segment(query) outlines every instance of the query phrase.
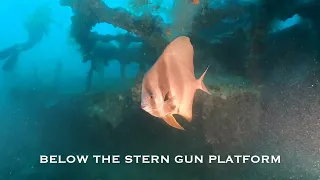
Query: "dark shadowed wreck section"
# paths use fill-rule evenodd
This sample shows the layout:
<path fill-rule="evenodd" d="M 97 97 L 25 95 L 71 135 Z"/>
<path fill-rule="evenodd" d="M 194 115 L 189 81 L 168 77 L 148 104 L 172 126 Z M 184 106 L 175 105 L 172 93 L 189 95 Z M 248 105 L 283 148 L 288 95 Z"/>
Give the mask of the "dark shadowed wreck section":
<path fill-rule="evenodd" d="M 313 160 L 319 156 L 317 149 L 320 145 L 317 140 L 319 120 L 319 80 L 312 75 L 294 85 L 290 84 L 283 86 L 272 85 L 259 87 L 238 85 L 213 85 L 208 88 L 214 94 L 210 96 L 200 91 L 196 93 L 193 113 L 195 118 L 190 124 L 178 116 L 177 120 L 187 129 L 182 131 L 171 128 L 160 120 L 149 115 L 140 109 L 140 83 L 124 92 L 103 92 L 77 96 L 69 95 L 51 106 L 28 106 L 30 112 L 35 112 L 34 116 L 42 116 L 45 121 L 37 123 L 37 127 L 43 130 L 40 137 L 43 143 L 40 154 L 109 154 L 132 155 L 136 154 L 177 155 L 222 155 L 264 155 L 268 154 L 281 155 L 281 164 L 219 164 L 215 163 L 191 164 L 101 164 L 89 163 L 85 165 L 64 165 L 50 166 L 36 165 L 37 171 L 29 172 L 30 178 L 49 176 L 53 179 L 58 179 L 64 177 L 83 179 L 115 178 L 122 179 L 174 179 L 183 177 L 185 179 L 246 179 L 254 177 L 261 179 L 286 179 L 286 177 L 311 179 L 318 176 L 319 169 L 315 168 L 318 162 Z M 43 104 L 46 100 L 44 93 L 32 93 L 33 100 L 32 104 Z M 20 93 L 26 93 L 24 88 L 20 91 L 15 90 L 15 97 Z M 23 103 L 23 98 L 28 96 L 20 96 Z M 69 170 L 65 171 L 66 166 Z"/>

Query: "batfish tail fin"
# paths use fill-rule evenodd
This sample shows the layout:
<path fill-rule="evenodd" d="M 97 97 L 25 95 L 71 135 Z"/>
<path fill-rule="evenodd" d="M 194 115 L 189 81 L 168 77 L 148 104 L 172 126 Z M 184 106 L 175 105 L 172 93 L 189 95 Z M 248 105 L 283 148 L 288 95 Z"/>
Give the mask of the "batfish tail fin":
<path fill-rule="evenodd" d="M 164 117 L 163 118 L 164 121 L 169 125 L 177 129 L 184 130 L 185 130 L 176 120 L 173 116 L 172 114 L 169 114 Z"/>
<path fill-rule="evenodd" d="M 211 95 L 212 95 L 205 85 L 203 81 L 205 75 L 209 67 L 209 64 L 206 69 L 201 76 L 197 81 L 198 81 L 198 89 L 200 89 L 205 92 Z"/>

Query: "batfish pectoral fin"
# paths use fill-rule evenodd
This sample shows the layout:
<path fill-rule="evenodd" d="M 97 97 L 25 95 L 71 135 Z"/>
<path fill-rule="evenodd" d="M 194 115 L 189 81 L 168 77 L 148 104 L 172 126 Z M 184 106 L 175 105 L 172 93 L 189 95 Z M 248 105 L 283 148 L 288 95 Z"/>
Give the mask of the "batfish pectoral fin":
<path fill-rule="evenodd" d="M 172 114 L 169 114 L 165 116 L 164 115 L 163 119 L 167 124 L 173 127 L 181 130 L 185 130 L 176 120 L 173 116 Z"/>
<path fill-rule="evenodd" d="M 164 102 L 165 104 L 172 103 L 173 103 L 176 98 L 175 97 L 175 96 L 171 97 L 170 99 L 166 99 Z"/>
<path fill-rule="evenodd" d="M 174 102 L 176 98 L 174 97 L 169 98 L 171 99 L 166 99 L 164 102 L 164 103 L 163 107 L 164 111 L 165 114 L 173 114 L 171 113 L 175 110 L 176 106 L 174 103 Z"/>
<path fill-rule="evenodd" d="M 165 114 L 169 114 L 173 113 L 173 111 L 177 108 L 175 107 L 177 106 L 172 103 L 165 103 L 163 107 L 164 112 Z"/>
<path fill-rule="evenodd" d="M 173 98 L 174 98 L 174 97 L 170 91 L 169 91 L 165 94 L 164 99 L 164 101 L 167 101 Z"/>

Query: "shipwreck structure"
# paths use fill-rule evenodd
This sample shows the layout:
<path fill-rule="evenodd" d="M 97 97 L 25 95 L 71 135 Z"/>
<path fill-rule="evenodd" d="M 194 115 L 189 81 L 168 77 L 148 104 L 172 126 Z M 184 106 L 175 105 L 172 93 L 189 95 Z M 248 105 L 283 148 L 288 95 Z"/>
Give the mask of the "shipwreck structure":
<path fill-rule="evenodd" d="M 266 75 L 257 70 L 264 66 L 265 55 L 275 47 L 274 40 L 277 43 L 292 41 L 292 37 L 286 36 L 279 40 L 277 36 L 269 36 L 270 28 L 272 21 L 277 18 L 284 20 L 296 14 L 298 14 L 312 22 L 315 30 L 319 31 L 318 18 L 316 9 L 320 6 L 318 2 L 307 3 L 302 5 L 292 1 L 283 0 L 281 1 L 261 1 L 261 3 L 238 3 L 234 2 L 227 6 L 220 8 L 211 8 L 209 0 L 201 1 L 201 7 L 193 19 L 191 29 L 186 33 L 181 31 L 174 34 L 179 35 L 189 35 L 195 48 L 195 64 L 196 70 L 201 68 L 207 64 L 217 65 L 229 73 L 248 76 L 256 83 L 261 82 Z M 152 12 L 138 16 L 123 8 L 110 8 L 101 0 L 61 0 L 60 5 L 71 7 L 73 11 L 71 31 L 71 35 L 80 46 L 80 50 L 83 56 L 83 62 L 91 61 L 92 66 L 88 76 L 88 85 L 90 85 L 90 80 L 93 72 L 99 63 L 106 64 L 109 59 L 118 59 L 122 68 L 128 63 L 128 57 L 134 57 L 144 72 L 147 64 L 152 64 L 157 58 L 165 46 L 169 43 L 168 32 L 170 33 L 172 24 L 166 24 L 163 19 L 159 16 L 152 15 Z M 104 23 L 108 23 L 128 31 L 128 34 L 119 36 L 101 35 L 91 32 L 91 29 L 98 23 Z M 106 43 L 115 40 L 123 45 L 119 48 L 102 48 L 96 45 L 99 42 Z M 297 34 L 313 31 L 307 28 L 301 26 L 297 28 L 290 28 L 291 34 L 298 37 Z M 132 42 L 142 42 L 143 46 L 139 51 L 135 50 L 128 50 L 126 46 Z M 234 20 L 234 23 L 223 23 L 226 18 Z M 179 3 L 192 4 L 191 1 L 182 1 Z M 220 43 L 212 43 L 217 39 Z M 122 52 L 126 50 L 125 56 Z"/>
<path fill-rule="evenodd" d="M 205 164 L 186 166 L 182 165 L 154 166 L 126 165 L 112 166 L 98 165 L 75 167 L 74 171 L 59 165 L 64 170 L 62 174 L 52 173 L 59 179 L 77 174 L 79 178 L 92 179 L 221 179 L 287 179 L 291 177 L 295 179 L 314 179 L 319 177 L 319 169 L 311 161 L 299 164 L 295 153 L 306 153 L 311 160 L 319 156 L 318 130 L 320 124 L 313 121 L 319 114 L 319 87 L 320 70 L 312 72 L 302 80 L 293 84 L 260 84 L 271 74 L 268 70 L 278 66 L 283 66 L 302 59 L 314 61 L 319 28 L 319 2 L 315 1 L 302 5 L 290 0 L 265 0 L 258 4 L 247 3 L 243 4 L 236 3 L 220 8 L 210 8 L 210 1 L 203 0 L 198 14 L 194 18 L 190 31 L 174 35 L 189 35 L 195 49 L 195 71 L 203 71 L 203 66 L 214 64 L 222 69 L 212 68 L 216 77 L 221 74 L 226 75 L 221 78 L 234 80 L 237 76 L 245 77 L 235 83 L 221 81 L 217 78 L 208 87 L 213 95 L 211 96 L 201 93 L 196 93 L 193 112 L 194 119 L 190 124 L 177 118 L 188 131 L 183 132 L 167 127 L 159 120 L 142 111 L 140 107 L 141 79 L 137 78 L 135 85 L 125 92 L 104 92 L 68 97 L 62 97 L 60 102 L 47 104 L 46 98 L 60 95 L 51 89 L 40 93 L 38 89 L 27 91 L 19 89 L 12 90 L 12 102 L 17 101 L 30 104 L 26 105 L 28 111 L 45 119 L 36 129 L 44 129 L 40 137 L 52 154 L 61 153 L 61 149 L 68 153 L 86 154 L 90 153 L 145 154 L 161 153 L 173 155 L 180 154 L 234 154 L 267 153 L 274 152 L 293 160 L 284 162 L 279 166 L 254 166 L 246 164 L 225 165 Z M 61 5 L 71 7 L 73 11 L 71 30 L 71 35 L 80 46 L 84 62 L 92 63 L 88 75 L 88 88 L 92 74 L 111 59 L 118 59 L 122 67 L 130 61 L 128 57 L 134 57 L 142 68 L 154 62 L 170 40 L 170 24 L 166 24 L 162 18 L 149 13 L 138 16 L 122 8 L 110 8 L 102 0 L 60 0 Z M 286 19 L 296 13 L 312 22 L 310 27 L 303 23 L 291 27 L 276 33 L 270 33 L 271 22 L 275 19 Z M 129 31 L 129 33 L 116 36 L 100 35 L 90 31 L 95 25 L 104 22 Z M 120 43 L 120 48 L 100 45 L 114 40 Z M 132 42 L 143 43 L 142 48 L 132 49 L 127 47 Z M 233 19 L 232 23 L 225 22 L 226 17 Z M 297 146 L 306 142 L 308 146 Z M 290 172 L 284 176 L 283 171 Z M 309 54 L 307 58 L 302 54 Z"/>

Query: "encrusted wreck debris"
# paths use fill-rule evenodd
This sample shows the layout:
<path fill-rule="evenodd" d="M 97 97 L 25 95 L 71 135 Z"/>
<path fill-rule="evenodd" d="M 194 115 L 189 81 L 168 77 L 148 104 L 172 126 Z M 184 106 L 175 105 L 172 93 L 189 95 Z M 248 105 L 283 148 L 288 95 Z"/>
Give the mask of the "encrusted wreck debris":
<path fill-rule="evenodd" d="M 194 105 L 194 120 L 191 124 L 179 119 L 183 124 L 189 127 L 187 131 L 193 131 L 194 128 L 204 136 L 206 142 L 214 147 L 214 152 L 222 154 L 247 152 L 251 151 L 249 145 L 251 145 L 257 140 L 256 135 L 258 132 L 259 121 L 261 113 L 259 89 L 243 85 L 223 85 L 221 84 L 208 86 L 212 94 L 212 96 L 205 94 L 200 91 L 196 93 Z M 88 105 L 87 113 L 91 116 L 103 123 L 110 123 L 113 128 L 117 128 L 124 121 L 131 121 L 135 119 L 130 119 L 138 112 L 144 113 L 140 108 L 141 83 L 138 82 L 131 90 L 123 94 L 106 92 L 92 95 L 87 99 L 92 99 Z M 157 122 L 157 118 L 149 117 L 149 121 L 153 121 Z M 162 126 L 167 127 L 164 123 Z"/>
<path fill-rule="evenodd" d="M 260 139 L 258 135 L 261 116 L 262 112 L 259 88 L 255 88 L 241 84 L 221 84 L 208 86 L 212 96 L 205 94 L 200 91 L 196 92 L 193 108 L 193 120 L 190 124 L 182 118 L 176 115 L 177 120 L 186 128 L 186 131 L 181 133 L 165 124 L 159 119 L 151 116 L 144 112 L 140 107 L 141 82 L 138 82 L 131 90 L 121 94 L 104 92 L 104 93 L 91 95 L 85 99 L 94 99 L 88 104 L 87 112 L 93 118 L 87 123 L 97 126 L 106 126 L 110 124 L 110 129 L 117 144 L 121 141 L 121 147 L 128 142 L 127 138 L 120 137 L 131 135 L 134 140 L 137 135 L 139 138 L 139 142 L 135 142 L 135 146 L 140 146 L 148 148 L 148 152 L 153 153 L 158 153 L 180 154 L 181 152 L 195 154 L 217 154 L 221 155 L 234 154 L 248 154 L 254 151 Z M 247 169 L 248 165 L 212 164 L 208 165 L 204 164 L 202 176 L 220 175 L 231 171 L 240 173 Z M 213 172 L 219 169 L 222 172 L 216 173 L 208 173 L 207 168 L 214 168 Z M 173 149 L 168 150 L 160 145 L 165 144 Z M 165 137 L 159 139 L 151 137 L 158 135 Z M 145 150 L 138 148 L 137 153 L 145 152 Z M 175 147 L 184 148 L 179 150 L 173 150 Z M 150 142 L 144 138 L 154 139 Z M 236 173 L 231 177 L 237 177 Z"/>

